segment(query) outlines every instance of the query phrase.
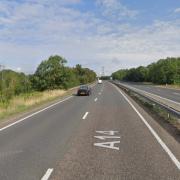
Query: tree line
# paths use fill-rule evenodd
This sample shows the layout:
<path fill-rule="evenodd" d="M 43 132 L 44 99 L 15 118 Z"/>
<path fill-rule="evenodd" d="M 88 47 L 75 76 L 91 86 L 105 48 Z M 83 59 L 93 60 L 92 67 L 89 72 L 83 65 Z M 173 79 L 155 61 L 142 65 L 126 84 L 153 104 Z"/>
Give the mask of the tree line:
<path fill-rule="evenodd" d="M 23 73 L 19 73 L 12 70 L 4 70 L 0 71 L 0 103 L 5 103 L 13 97 L 19 95 L 23 93 L 28 93 L 34 91 L 40 91 L 58 89 L 66 89 L 83 84 L 91 83 L 91 82 L 95 81 L 96 77 L 96 73 L 94 71 L 87 68 L 83 68 L 80 64 L 78 64 L 74 67 L 70 67 L 66 66 L 67 62 L 67 60 L 62 57 L 58 55 L 54 55 L 56 56 L 51 56 L 46 60 L 42 61 L 38 67 L 37 68 L 34 74 L 28 75 L 27 75 Z"/>
<path fill-rule="evenodd" d="M 161 59 L 155 63 L 153 63 L 145 67 L 144 66 L 140 66 L 136 68 L 126 69 L 122 69 L 117 71 L 113 73 L 112 74 L 113 79 L 121 80 L 124 81 L 143 82 L 151 82 L 157 84 L 180 84 L 180 57 L 176 58 L 169 57 L 165 59 Z"/>

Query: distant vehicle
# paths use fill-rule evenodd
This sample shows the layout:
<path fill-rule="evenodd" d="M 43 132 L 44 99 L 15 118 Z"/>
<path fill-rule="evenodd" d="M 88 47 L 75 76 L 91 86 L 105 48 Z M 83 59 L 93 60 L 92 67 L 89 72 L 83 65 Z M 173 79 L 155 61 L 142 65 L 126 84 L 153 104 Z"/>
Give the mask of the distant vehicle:
<path fill-rule="evenodd" d="M 98 81 L 98 84 L 102 84 L 102 80 L 100 78 Z"/>
<path fill-rule="evenodd" d="M 82 95 L 87 96 L 91 95 L 91 88 L 87 85 L 81 85 L 77 91 L 77 95 L 80 96 L 84 96 Z"/>

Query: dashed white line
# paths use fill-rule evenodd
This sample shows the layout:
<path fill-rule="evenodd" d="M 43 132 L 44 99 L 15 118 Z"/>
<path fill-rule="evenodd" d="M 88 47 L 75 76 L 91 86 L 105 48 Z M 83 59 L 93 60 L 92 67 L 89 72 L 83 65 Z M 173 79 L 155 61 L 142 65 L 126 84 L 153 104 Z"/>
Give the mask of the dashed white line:
<path fill-rule="evenodd" d="M 134 110 L 140 118 L 142 121 L 146 126 L 155 138 L 157 141 L 168 155 L 172 161 L 176 166 L 180 171 L 180 163 L 179 161 L 167 146 L 162 140 L 159 136 L 155 131 L 149 124 L 145 119 L 135 107 L 131 102 L 126 96 L 118 87 L 114 85 L 114 86 L 119 92 L 126 100 Z"/>
<path fill-rule="evenodd" d="M 50 177 L 53 171 L 53 169 L 48 169 L 45 174 L 41 179 L 42 180 L 48 180 Z"/>
<path fill-rule="evenodd" d="M 86 112 L 83 117 L 82 119 L 85 120 L 87 117 L 89 113 L 90 112 Z"/>
<path fill-rule="evenodd" d="M 96 102 L 98 99 L 99 98 L 95 98 L 94 101 Z"/>
<path fill-rule="evenodd" d="M 31 117 L 35 116 L 35 115 L 40 113 L 46 110 L 59 104 L 63 102 L 68 100 L 74 96 L 70 96 L 60 101 L 49 106 L 34 113 L 19 120 L 6 126 L 2 128 L 0 128 L 0 132 L 6 129 L 19 123 Z"/>
<path fill-rule="evenodd" d="M 50 108 L 55 106 L 70 99 L 71 98 L 73 98 L 73 96 L 70 96 L 60 101 L 58 101 L 58 102 L 51 105 L 38 111 L 27 116 L 21 119 L 16 121 L 16 122 L 10 124 L 2 128 L 0 128 L 0 132 L 6 129 L 19 123 L 24 121 L 25 120 L 34 116 L 37 114 L 38 114 L 48 109 L 50 109 Z M 94 84 L 93 87 L 96 85 L 98 84 Z"/>

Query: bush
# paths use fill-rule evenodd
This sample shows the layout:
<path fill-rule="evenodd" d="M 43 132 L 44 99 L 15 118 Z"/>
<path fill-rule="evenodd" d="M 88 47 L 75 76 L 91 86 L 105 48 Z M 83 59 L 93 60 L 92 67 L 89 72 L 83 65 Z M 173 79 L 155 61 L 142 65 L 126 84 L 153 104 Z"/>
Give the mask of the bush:
<path fill-rule="evenodd" d="M 144 81 L 152 82 L 158 84 L 180 84 L 180 58 L 169 58 L 165 59 L 162 59 L 155 63 L 153 63 L 149 65 L 146 67 L 141 66 L 137 68 L 134 68 L 122 70 L 117 71 L 112 74 L 113 79 L 123 80 L 127 81 L 140 82 L 146 82 Z"/>

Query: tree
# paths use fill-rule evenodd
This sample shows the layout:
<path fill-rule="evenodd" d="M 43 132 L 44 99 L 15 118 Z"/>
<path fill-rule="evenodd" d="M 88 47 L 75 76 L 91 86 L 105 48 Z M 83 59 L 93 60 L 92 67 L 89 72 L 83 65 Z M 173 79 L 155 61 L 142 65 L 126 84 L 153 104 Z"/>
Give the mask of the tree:
<path fill-rule="evenodd" d="M 153 63 L 149 65 L 146 67 L 141 66 L 137 68 L 133 68 L 126 70 L 127 69 L 123 70 L 124 69 L 114 72 L 112 75 L 114 80 L 115 79 L 124 80 L 128 81 L 141 82 L 147 81 L 152 82 L 158 84 L 180 84 L 180 58 L 167 58 L 165 59 L 161 59 L 155 63 Z"/>
<path fill-rule="evenodd" d="M 32 79 L 33 85 L 34 88 L 41 91 L 48 89 L 52 89 L 63 88 L 65 70 L 64 65 L 67 61 L 63 58 L 57 55 L 53 56 L 52 56 L 47 60 L 42 61 L 40 65 L 38 67 Z"/>
<path fill-rule="evenodd" d="M 78 79 L 80 83 L 80 84 L 84 84 L 92 82 L 96 79 L 96 73 L 93 71 L 87 68 L 82 68 L 82 66 L 78 64 L 77 64 L 75 68 L 74 69 L 76 76 Z"/>
<path fill-rule="evenodd" d="M 58 88 L 63 89 L 67 89 L 80 84 L 84 84 L 89 83 L 95 80 L 96 76 L 95 72 L 87 68 L 82 68 L 82 66 L 78 64 L 75 68 L 66 67 L 64 64 L 68 62 L 63 58 L 61 56 L 55 55 L 57 56 L 52 56 L 47 60 L 42 61 L 40 65 L 38 67 L 34 75 L 30 77 L 34 89 L 41 91 L 48 89 L 56 89 Z"/>
<path fill-rule="evenodd" d="M 64 73 L 65 71 L 64 76 L 64 81 L 63 85 L 65 89 L 71 88 L 80 84 L 79 80 L 76 76 L 75 72 L 73 68 L 66 67 Z"/>
<path fill-rule="evenodd" d="M 26 93 L 32 90 L 30 81 L 29 76 L 25 75 L 24 73 L 20 73 L 10 70 L 3 70 L 3 72 L 1 70 L 1 74 L 3 73 L 3 78 L 0 78 L 0 89 L 1 97 L 0 101 L 4 103 L 7 103 L 13 96 L 18 95 L 22 93 Z"/>

